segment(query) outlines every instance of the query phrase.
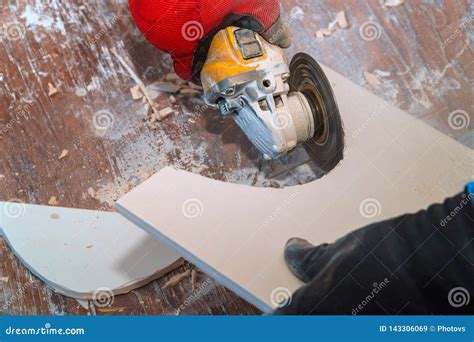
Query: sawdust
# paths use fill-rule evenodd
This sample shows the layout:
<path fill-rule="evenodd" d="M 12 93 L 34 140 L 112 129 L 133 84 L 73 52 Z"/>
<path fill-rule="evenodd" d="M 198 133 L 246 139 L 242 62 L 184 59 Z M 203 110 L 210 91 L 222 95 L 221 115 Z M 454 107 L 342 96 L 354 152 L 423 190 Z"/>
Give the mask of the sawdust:
<path fill-rule="evenodd" d="M 51 219 L 59 219 L 60 217 L 60 215 L 56 213 L 52 213 L 50 216 Z"/>

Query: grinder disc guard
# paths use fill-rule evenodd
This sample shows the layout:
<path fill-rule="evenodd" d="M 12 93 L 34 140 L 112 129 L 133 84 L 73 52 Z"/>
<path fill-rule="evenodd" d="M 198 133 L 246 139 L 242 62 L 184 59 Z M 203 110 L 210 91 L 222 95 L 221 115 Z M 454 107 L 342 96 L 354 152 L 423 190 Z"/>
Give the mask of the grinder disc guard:
<path fill-rule="evenodd" d="M 331 85 L 323 71 L 316 61 L 310 56 L 304 53 L 300 53 L 295 55 L 290 64 L 290 78 L 289 80 L 290 92 L 300 92 L 305 96 L 309 103 L 314 119 L 315 133 L 313 137 L 304 143 L 305 150 L 318 167 L 325 172 L 329 172 L 343 159 L 344 145 L 344 132 L 340 115 L 336 100 Z"/>

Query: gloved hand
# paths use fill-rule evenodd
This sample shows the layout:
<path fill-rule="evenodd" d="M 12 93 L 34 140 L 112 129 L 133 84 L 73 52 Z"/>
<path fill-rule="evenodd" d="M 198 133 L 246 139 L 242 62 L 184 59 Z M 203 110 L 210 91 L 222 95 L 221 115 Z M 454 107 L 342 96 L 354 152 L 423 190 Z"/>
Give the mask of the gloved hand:
<path fill-rule="evenodd" d="M 442 204 L 436 204 L 415 214 L 410 214 L 374 224 L 350 233 L 333 243 L 314 246 L 307 241 L 295 238 L 288 242 L 285 251 L 285 259 L 292 273 L 306 284 L 285 301 L 286 305 L 276 310 L 275 314 L 343 314 L 347 315 L 370 314 L 450 314 L 465 315 L 474 313 L 474 224 L 474 194 L 472 189 L 448 199 Z"/>
<path fill-rule="evenodd" d="M 208 50 L 214 35 L 220 30 L 229 26 L 243 27 L 262 34 L 267 40 L 284 48 L 289 47 L 291 41 L 288 31 L 280 18 L 279 0 L 142 0 L 128 0 L 132 15 L 138 27 L 147 39 L 154 45 L 172 56 L 176 73 L 184 79 L 199 82 L 200 72 L 206 59 Z"/>

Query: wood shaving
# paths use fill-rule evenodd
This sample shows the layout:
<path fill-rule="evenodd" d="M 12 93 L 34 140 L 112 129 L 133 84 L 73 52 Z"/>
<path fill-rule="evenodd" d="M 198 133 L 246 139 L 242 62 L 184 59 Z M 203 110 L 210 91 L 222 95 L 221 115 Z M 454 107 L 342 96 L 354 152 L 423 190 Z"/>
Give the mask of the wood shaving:
<path fill-rule="evenodd" d="M 197 282 L 197 273 L 195 269 L 194 268 L 191 272 L 191 278 L 192 292 L 194 292 L 196 288 Z"/>
<path fill-rule="evenodd" d="M 143 98 L 143 95 L 140 89 L 140 87 L 141 86 L 137 85 L 131 88 L 130 89 L 130 90 L 132 97 L 133 100 L 139 100 Z"/>
<path fill-rule="evenodd" d="M 58 91 L 53 84 L 49 83 L 48 84 L 48 96 L 51 97 L 58 93 Z"/>
<path fill-rule="evenodd" d="M 54 206 L 58 204 L 57 198 L 54 196 L 53 196 L 49 199 L 48 204 L 49 205 Z"/>
<path fill-rule="evenodd" d="M 0 277 L 0 282 L 7 283 L 9 281 L 9 277 Z"/>
<path fill-rule="evenodd" d="M 59 157 L 58 156 L 58 160 L 61 160 L 67 156 L 69 152 L 67 149 L 64 149 L 61 153 Z"/>
<path fill-rule="evenodd" d="M 379 87 L 381 84 L 380 80 L 377 77 L 377 76 L 369 72 L 365 71 L 364 74 L 364 76 L 369 85 L 376 87 Z"/>
<path fill-rule="evenodd" d="M 387 7 L 394 7 L 405 4 L 404 3 L 404 0 L 385 0 L 384 2 L 384 6 Z"/>
<path fill-rule="evenodd" d="M 170 288 L 175 286 L 180 283 L 183 279 L 187 278 L 190 276 L 191 272 L 190 270 L 187 270 L 183 272 L 174 276 L 167 281 L 162 287 L 164 289 Z"/>

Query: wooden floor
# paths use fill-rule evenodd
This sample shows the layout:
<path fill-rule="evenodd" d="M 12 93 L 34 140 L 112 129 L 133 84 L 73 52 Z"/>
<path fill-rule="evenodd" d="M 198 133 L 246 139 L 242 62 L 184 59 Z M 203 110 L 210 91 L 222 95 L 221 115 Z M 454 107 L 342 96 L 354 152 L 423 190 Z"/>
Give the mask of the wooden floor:
<path fill-rule="evenodd" d="M 133 186 L 165 166 L 172 166 L 229 182 L 276 187 L 307 182 L 318 177 L 307 164 L 297 167 L 298 153 L 284 162 L 267 163 L 262 159 L 233 122 L 221 119 L 218 113 L 207 109 L 198 98 L 183 98 L 174 106 L 167 95 L 160 96 L 158 102 L 162 107 L 173 106 L 177 114 L 161 123 L 159 129 L 151 130 L 144 121 L 146 115 L 143 103 L 132 100 L 129 89 L 135 85 L 111 52 L 112 47 L 130 60 L 145 83 L 161 80 L 171 69 L 170 59 L 145 42 L 132 24 L 125 1 L 34 1 L 0 0 L 0 22 L 3 27 L 0 46 L 0 200 L 18 199 L 27 203 L 46 204 L 51 196 L 56 196 L 60 206 L 104 210 L 112 210 L 114 201 Z M 472 99 L 473 59 L 467 29 L 472 29 L 472 9 L 467 0 L 446 1 L 442 6 L 436 1 L 408 1 L 402 7 L 384 8 L 379 0 L 363 2 L 300 0 L 283 0 L 284 15 L 294 35 L 294 44 L 289 53 L 303 51 L 395 105 L 407 111 L 469 147 L 474 148 L 472 125 L 459 129 L 449 121 L 449 114 L 455 111 L 472 123 L 473 103 Z M 255 314 L 259 311 L 202 273 L 199 278 L 204 294 L 195 299 L 188 282 L 164 291 L 161 286 L 172 274 L 126 295 L 117 296 L 112 307 L 105 311 L 54 293 L 28 272 L 0 239 L 0 277 L 8 277 L 8 281 L 0 283 L 0 313 L 7 314 Z M 329 24 L 342 9 L 346 12 L 350 27 L 318 40 L 314 33 Z M 379 84 L 365 82 L 364 70 L 377 76 Z M 58 89 L 56 96 L 48 97 L 48 82 Z M 57 160 L 63 148 L 70 152 L 66 158 Z M 96 194 L 94 199 L 86 191 L 92 187 Z"/>

